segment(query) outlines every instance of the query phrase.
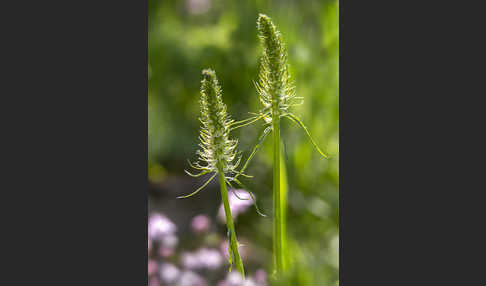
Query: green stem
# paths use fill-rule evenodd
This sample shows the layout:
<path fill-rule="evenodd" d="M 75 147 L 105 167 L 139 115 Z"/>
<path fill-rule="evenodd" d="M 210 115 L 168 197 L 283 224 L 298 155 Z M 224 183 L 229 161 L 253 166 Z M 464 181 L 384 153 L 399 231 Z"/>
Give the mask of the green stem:
<path fill-rule="evenodd" d="M 283 271 L 287 271 L 290 263 L 289 258 L 290 260 L 290 255 L 288 251 L 287 230 L 287 211 L 288 203 L 287 205 L 288 188 L 287 175 L 285 162 L 283 153 L 281 148 L 280 161 L 280 181 L 281 215 L 282 219 L 281 222 L 282 242 L 283 264 Z"/>
<path fill-rule="evenodd" d="M 238 245 L 236 237 L 236 234 L 232 217 L 228 197 L 228 191 L 226 186 L 224 174 L 223 172 L 219 172 L 220 189 L 226 217 L 226 221 L 227 227 L 230 231 L 230 236 L 231 246 L 234 257 L 233 257 L 238 273 L 239 271 L 244 278 L 245 275 L 243 263 L 238 250 Z"/>
<path fill-rule="evenodd" d="M 283 236 L 282 227 L 283 223 L 281 199 L 280 188 L 280 119 L 278 115 L 273 117 L 273 150 L 273 198 L 274 213 L 273 230 L 273 245 L 274 261 L 276 273 L 279 277 L 282 272 L 284 265 L 283 249 L 282 244 L 283 240 Z"/>

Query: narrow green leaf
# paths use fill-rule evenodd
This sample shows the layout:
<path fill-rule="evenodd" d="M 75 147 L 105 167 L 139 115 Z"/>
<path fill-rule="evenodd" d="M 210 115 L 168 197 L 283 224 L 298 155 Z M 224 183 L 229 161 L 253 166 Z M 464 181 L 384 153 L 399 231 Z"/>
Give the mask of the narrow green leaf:
<path fill-rule="evenodd" d="M 304 129 L 309 138 L 311 142 L 315 148 L 324 158 L 328 158 L 328 156 L 320 149 L 311 136 L 310 132 L 308 130 L 301 120 L 296 116 L 293 114 L 289 113 L 286 117 L 290 119 L 292 121 L 298 124 L 298 125 Z"/>
<path fill-rule="evenodd" d="M 192 196 L 198 193 L 199 192 L 213 180 L 217 174 L 216 172 L 212 177 L 205 182 L 202 186 L 192 193 L 187 195 L 177 197 L 178 199 L 191 197 Z"/>

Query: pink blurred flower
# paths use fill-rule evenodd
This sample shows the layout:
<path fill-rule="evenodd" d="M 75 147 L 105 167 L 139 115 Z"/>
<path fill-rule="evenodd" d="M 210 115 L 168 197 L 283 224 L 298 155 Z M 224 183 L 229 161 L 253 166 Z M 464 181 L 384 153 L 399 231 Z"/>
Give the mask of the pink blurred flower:
<path fill-rule="evenodd" d="M 229 286 L 229 285 L 226 280 L 222 280 L 218 282 L 217 286 Z"/>
<path fill-rule="evenodd" d="M 184 252 L 181 255 L 182 263 L 185 268 L 190 269 L 196 269 L 200 267 L 200 263 L 198 258 L 194 253 Z"/>
<path fill-rule="evenodd" d="M 170 235 L 163 236 L 160 241 L 161 245 L 170 248 L 174 248 L 177 246 L 178 240 L 177 236 L 176 236 L 173 234 L 168 234 Z"/>
<path fill-rule="evenodd" d="M 154 277 L 150 277 L 149 279 L 148 286 L 159 286 L 161 285 L 159 280 L 155 275 Z"/>
<path fill-rule="evenodd" d="M 149 255 L 152 249 L 152 241 L 149 237 L 148 240 L 148 251 Z"/>
<path fill-rule="evenodd" d="M 177 246 L 178 239 L 175 233 L 177 229 L 173 222 L 163 215 L 158 213 L 155 213 L 149 216 L 148 227 L 149 252 L 152 248 L 153 241 L 159 243 L 159 247 L 158 251 L 160 256 L 164 257 L 168 257 L 172 255 L 176 246 Z"/>
<path fill-rule="evenodd" d="M 199 233 L 206 232 L 209 228 L 211 222 L 208 216 L 204 215 L 197 215 L 192 219 L 191 226 L 192 228 L 195 233 Z"/>
<path fill-rule="evenodd" d="M 208 12 L 211 6 L 211 1 L 209 0 L 186 0 L 186 7 L 189 13 L 192 14 L 202 14 Z"/>
<path fill-rule="evenodd" d="M 217 285 L 218 286 L 263 286 L 263 284 L 257 284 L 252 278 L 248 278 L 244 279 L 237 271 L 233 271 L 229 273 L 228 273 L 225 279 L 226 280 L 219 281 Z"/>
<path fill-rule="evenodd" d="M 209 269 L 216 269 L 220 267 L 223 263 L 223 258 L 219 251 L 215 249 L 208 249 L 204 248 L 200 250 L 198 254 L 200 259 L 205 262 L 204 263 L 205 267 Z"/>
<path fill-rule="evenodd" d="M 231 285 L 237 285 L 239 286 L 244 279 L 243 278 L 237 271 L 233 271 L 229 273 L 228 274 L 226 278 L 226 279 L 230 286 Z"/>
<path fill-rule="evenodd" d="M 150 276 L 156 273 L 158 269 L 156 268 L 158 268 L 158 264 L 155 260 L 151 259 L 149 259 L 148 262 L 148 276 Z"/>
<path fill-rule="evenodd" d="M 245 279 L 245 281 L 240 285 L 243 286 L 257 286 L 257 285 L 252 278 L 247 278 L 249 279 Z"/>
<path fill-rule="evenodd" d="M 186 269 L 209 269 L 213 270 L 219 268 L 223 263 L 223 258 L 219 251 L 216 249 L 201 248 L 201 249 L 197 251 L 192 253 L 186 252 L 182 254 L 182 263 Z"/>
<path fill-rule="evenodd" d="M 148 237 L 153 240 L 158 241 L 162 239 L 165 236 L 174 234 L 177 228 L 176 228 L 175 224 L 166 217 L 160 214 L 156 213 L 150 216 L 148 220 Z"/>
<path fill-rule="evenodd" d="M 173 248 L 165 247 L 166 246 L 161 246 L 159 249 L 159 255 L 164 258 L 166 258 L 172 256 L 174 254 L 174 250 Z"/>
<path fill-rule="evenodd" d="M 178 279 L 180 275 L 180 271 L 175 265 L 168 263 L 163 263 L 160 268 L 160 276 L 161 280 L 169 284 L 174 282 Z"/>
<path fill-rule="evenodd" d="M 260 286 L 266 286 L 267 284 L 267 276 L 266 272 L 262 269 L 257 269 L 254 275 L 254 279 L 256 283 Z"/>
<path fill-rule="evenodd" d="M 226 280 L 226 285 L 229 286 L 242 286 L 245 281 L 245 280 L 241 275 L 240 273 L 236 271 L 231 271 L 233 272 L 228 273 L 225 280 Z"/>
<path fill-rule="evenodd" d="M 195 273 L 191 271 L 185 271 L 181 275 L 177 285 L 180 286 L 207 286 L 207 283 L 202 277 Z"/>
<path fill-rule="evenodd" d="M 228 248 L 229 246 L 229 242 L 227 239 L 225 241 L 224 239 L 222 243 L 221 241 L 219 248 L 221 252 L 226 259 L 229 257 L 229 252 Z"/>
<path fill-rule="evenodd" d="M 240 214 L 246 211 L 253 203 L 251 197 L 245 190 L 239 189 L 235 189 L 234 192 L 237 193 L 238 197 L 231 191 L 228 191 L 228 195 L 231 213 L 234 220 Z M 221 204 L 218 212 L 218 219 L 222 222 L 226 222 L 226 220 L 223 203 Z"/>

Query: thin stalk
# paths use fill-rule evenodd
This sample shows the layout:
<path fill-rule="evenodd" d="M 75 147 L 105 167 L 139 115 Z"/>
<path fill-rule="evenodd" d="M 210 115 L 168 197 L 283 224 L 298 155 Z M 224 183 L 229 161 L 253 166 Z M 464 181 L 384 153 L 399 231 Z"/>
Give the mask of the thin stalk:
<path fill-rule="evenodd" d="M 276 274 L 279 275 L 283 272 L 284 263 L 283 242 L 283 237 L 282 226 L 283 224 L 282 209 L 280 187 L 280 119 L 278 115 L 273 117 L 272 126 L 273 124 L 273 205 L 274 209 L 273 226 L 273 249 Z"/>
<path fill-rule="evenodd" d="M 236 234 L 232 217 L 228 197 L 228 192 L 225 181 L 225 177 L 223 172 L 219 172 L 220 189 L 226 217 L 226 221 L 227 227 L 230 232 L 230 243 L 233 254 L 233 263 L 235 263 L 237 271 L 244 277 L 245 275 L 243 263 L 238 250 L 238 245 L 236 237 Z"/>
<path fill-rule="evenodd" d="M 288 250 L 287 222 L 287 210 L 288 206 L 287 202 L 288 190 L 287 174 L 285 162 L 284 157 L 282 150 L 281 149 L 280 162 L 280 196 L 281 200 L 280 204 L 281 208 L 282 226 L 281 225 L 282 239 L 283 265 L 283 270 L 286 271 L 288 270 L 290 263 L 290 254 Z"/>

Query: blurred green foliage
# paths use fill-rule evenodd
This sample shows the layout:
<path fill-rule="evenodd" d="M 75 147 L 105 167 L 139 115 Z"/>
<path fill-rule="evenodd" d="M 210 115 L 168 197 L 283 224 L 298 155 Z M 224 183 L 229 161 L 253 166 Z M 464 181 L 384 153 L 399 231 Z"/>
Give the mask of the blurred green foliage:
<path fill-rule="evenodd" d="M 222 86 L 224 101 L 232 118 L 239 120 L 249 117 L 249 112 L 255 112 L 261 108 L 253 83 L 257 78 L 261 48 L 257 37 L 256 24 L 258 13 L 265 13 L 271 17 L 282 33 L 288 47 L 291 74 L 296 86 L 297 95 L 305 98 L 304 104 L 291 110 L 305 122 L 318 145 L 331 157 L 325 160 L 313 148 L 304 131 L 292 122 L 284 120 L 282 126 L 282 138 L 284 142 L 289 192 L 288 226 L 289 246 L 295 271 L 292 272 L 290 285 L 338 285 L 338 208 L 339 202 L 338 181 L 338 158 L 339 94 L 338 90 L 339 26 L 338 2 L 334 0 L 328 1 L 265 1 L 261 0 L 245 1 L 200 0 L 174 1 L 149 0 L 149 79 L 148 83 L 149 180 L 160 181 L 172 175 L 182 176 L 184 168 L 188 168 L 186 159 L 195 159 L 195 152 L 198 148 L 199 114 L 199 92 L 202 69 L 209 67 L 215 70 Z M 265 213 L 271 214 L 272 208 L 272 152 L 269 138 L 249 167 L 247 172 L 255 177 L 244 182 L 259 197 L 258 201 Z M 271 220 L 253 214 L 237 222 L 237 232 L 245 235 L 251 241 L 271 251 Z M 231 135 L 240 140 L 239 149 L 247 156 L 263 129 L 260 123 L 239 129 Z M 268 271 L 272 267 L 269 260 Z"/>

